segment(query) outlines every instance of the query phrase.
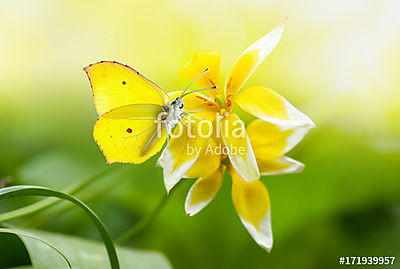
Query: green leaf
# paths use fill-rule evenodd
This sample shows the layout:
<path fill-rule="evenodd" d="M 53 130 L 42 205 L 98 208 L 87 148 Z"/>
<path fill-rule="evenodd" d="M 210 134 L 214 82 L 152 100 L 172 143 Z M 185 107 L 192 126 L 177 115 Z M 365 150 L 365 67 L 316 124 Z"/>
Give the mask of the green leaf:
<path fill-rule="evenodd" d="M 104 268 L 107 262 L 107 258 L 104 254 L 103 246 L 98 242 L 75 237 L 36 230 L 23 230 L 41 238 L 64 254 L 70 262 L 73 268 L 88 269 L 93 269 Z M 122 247 L 118 247 L 118 251 L 121 268 L 130 269 L 144 269 L 149 268 L 159 269 L 172 268 L 167 260 L 161 253 L 150 251 L 138 251 Z M 27 237 L 20 237 L 26 246 L 31 258 L 34 268 L 60 269 L 67 268 L 65 261 L 55 252 L 43 247 L 42 243 Z"/>
<path fill-rule="evenodd" d="M 44 196 L 55 197 L 70 201 L 78 206 L 86 212 L 92 221 L 95 225 L 101 236 L 104 242 L 107 252 L 111 268 L 115 269 L 119 268 L 119 263 L 114 244 L 105 226 L 93 211 L 87 206 L 82 202 L 76 198 L 66 193 L 42 187 L 36 186 L 15 186 L 11 187 L 0 189 L 0 200 L 16 197 L 23 196 Z"/>
<path fill-rule="evenodd" d="M 25 237 L 31 240 L 34 240 L 41 243 L 42 244 L 46 245 L 50 248 L 51 248 L 55 251 L 64 259 L 64 264 L 63 264 L 65 267 L 65 263 L 69 268 L 73 268 L 72 267 L 70 263 L 63 253 L 53 246 L 44 240 L 32 234 L 25 231 L 14 229 L 0 228 L 0 233 L 8 233 L 17 235 L 21 238 L 23 238 Z M 41 248 L 41 246 L 38 247 Z"/>

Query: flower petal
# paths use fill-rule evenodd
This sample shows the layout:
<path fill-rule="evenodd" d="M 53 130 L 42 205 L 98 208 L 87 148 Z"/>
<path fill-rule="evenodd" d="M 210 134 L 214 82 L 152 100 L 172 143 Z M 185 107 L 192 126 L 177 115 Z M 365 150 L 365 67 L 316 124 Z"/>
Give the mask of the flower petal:
<path fill-rule="evenodd" d="M 195 162 L 200 154 L 202 148 L 207 140 L 197 134 L 197 123 L 190 125 L 191 129 L 185 126 L 181 123 L 179 123 L 172 134 L 176 138 L 171 138 L 168 145 L 164 150 L 159 159 L 157 165 L 163 167 L 164 180 L 164 184 L 168 193 L 176 184 L 177 184 Z M 182 133 L 180 136 L 179 133 L 182 129 Z"/>
<path fill-rule="evenodd" d="M 221 121 L 221 130 L 222 136 L 225 146 L 228 150 L 228 155 L 231 162 L 233 166 L 241 177 L 245 180 L 249 182 L 254 181 L 260 178 L 260 176 L 256 161 L 253 150 L 248 137 L 245 130 L 243 122 L 239 118 L 236 114 L 232 113 L 224 116 Z"/>
<path fill-rule="evenodd" d="M 192 166 L 185 175 L 186 178 L 195 178 L 206 177 L 213 173 L 220 165 L 221 161 L 221 156 L 216 153 L 217 142 L 215 141 L 214 136 L 208 139 L 207 144 L 203 147 L 201 152 L 195 163 Z"/>
<path fill-rule="evenodd" d="M 310 118 L 296 108 L 283 97 L 270 89 L 262 87 L 253 87 L 244 90 L 239 93 L 236 99 L 237 104 L 245 111 L 265 121 L 282 126 L 282 127 L 287 128 L 304 127 L 311 128 L 315 127 L 315 125 Z"/>
<path fill-rule="evenodd" d="M 268 192 L 263 183 L 259 180 L 252 182 L 247 182 L 238 176 L 234 169 L 230 169 L 232 180 L 232 199 L 236 210 L 242 222 L 252 237 L 261 247 L 270 252 L 273 242 L 270 218 L 270 202 Z"/>
<path fill-rule="evenodd" d="M 282 156 L 290 150 L 303 138 L 310 128 L 311 127 L 302 127 L 287 129 L 289 128 L 282 128 L 281 126 L 267 122 L 262 120 L 256 119 L 249 124 L 246 129 L 248 135 L 257 160 L 260 158 L 268 160 L 274 160 Z"/>
<path fill-rule="evenodd" d="M 210 70 L 195 81 L 196 84 L 203 88 L 208 88 L 220 85 L 219 84 L 219 77 L 221 56 L 218 51 L 206 51 L 194 55 L 192 59 L 186 64 L 182 70 L 182 74 L 186 77 L 192 81 L 208 68 Z M 212 98 L 222 90 L 218 88 L 213 90 L 209 91 L 209 93 Z"/>
<path fill-rule="evenodd" d="M 210 203 L 217 193 L 222 183 L 223 176 L 223 172 L 221 169 L 217 168 L 213 173 L 206 177 L 202 177 L 197 180 L 192 186 L 190 190 L 186 199 L 185 206 L 185 211 L 188 216 L 193 216 L 201 210 Z"/>
<path fill-rule="evenodd" d="M 194 92 L 190 94 L 183 97 L 184 106 L 182 110 L 183 112 L 194 113 L 202 113 L 203 117 L 201 117 L 212 121 L 216 118 L 216 113 L 220 111 L 219 105 L 208 97 L 202 94 Z M 172 92 L 167 95 L 173 100 L 182 95 L 182 91 L 175 91 L 177 92 Z M 205 116 L 206 111 L 208 112 Z"/>
<path fill-rule="evenodd" d="M 282 36 L 287 17 L 281 23 L 270 32 L 249 47 L 241 54 L 233 65 L 226 79 L 225 86 L 225 92 L 227 99 L 227 106 L 229 107 L 233 104 L 234 98 L 236 94 L 243 85 L 252 74 L 261 62 L 267 57 L 278 44 Z"/>
<path fill-rule="evenodd" d="M 261 159 L 257 158 L 257 163 L 260 170 L 261 175 L 272 175 L 281 174 L 296 173 L 300 173 L 302 172 L 304 168 L 304 164 L 301 163 L 295 160 L 285 156 L 283 156 L 275 160 Z"/>

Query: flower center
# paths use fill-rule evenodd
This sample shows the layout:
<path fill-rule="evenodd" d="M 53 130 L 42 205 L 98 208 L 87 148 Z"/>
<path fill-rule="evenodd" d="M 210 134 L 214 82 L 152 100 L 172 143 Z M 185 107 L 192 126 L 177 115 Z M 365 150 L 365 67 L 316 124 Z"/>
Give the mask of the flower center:
<path fill-rule="evenodd" d="M 216 103 L 221 107 L 219 108 L 223 108 L 221 109 L 225 108 L 225 103 L 223 97 L 222 97 L 219 95 L 218 94 L 215 98 Z"/>

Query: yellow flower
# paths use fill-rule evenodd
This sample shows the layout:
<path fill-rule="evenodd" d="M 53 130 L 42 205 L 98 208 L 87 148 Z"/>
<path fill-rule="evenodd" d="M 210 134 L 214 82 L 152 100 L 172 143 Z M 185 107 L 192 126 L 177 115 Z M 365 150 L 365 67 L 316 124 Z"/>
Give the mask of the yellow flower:
<path fill-rule="evenodd" d="M 187 215 L 194 215 L 207 205 L 217 193 L 221 185 L 224 173 L 227 169 L 232 177 L 232 196 L 235 207 L 245 227 L 260 246 L 269 251 L 272 246 L 272 239 L 268 193 L 262 182 L 258 180 L 260 175 L 265 175 L 300 172 L 304 165 L 283 155 L 297 144 L 314 124 L 307 116 L 298 110 L 280 95 L 269 89 L 262 87 L 254 87 L 239 91 L 243 85 L 259 65 L 277 45 L 281 38 L 286 20 L 243 52 L 233 65 L 225 81 L 225 87 L 211 90 L 208 97 L 197 92 L 184 97 L 184 110 L 212 123 L 212 135 L 208 137 L 200 134 L 207 133 L 211 127 L 198 120 L 188 128 L 183 128 L 183 134 L 176 138 L 172 138 L 160 157 L 158 164 L 163 167 L 165 188 L 169 191 L 182 177 L 199 178 L 192 187 L 186 200 L 185 208 Z M 199 78 L 196 82 L 202 88 L 218 86 L 220 59 L 220 53 L 216 51 L 208 51 L 196 55 L 184 66 L 183 75 L 193 80 L 208 67 L 209 71 Z M 234 104 L 238 105 L 245 111 L 257 117 L 245 130 L 244 125 L 236 114 L 231 111 Z M 176 92 L 170 94 L 171 98 L 182 93 Z M 178 127 L 173 133 L 178 133 Z M 180 122 L 179 127 L 183 127 Z"/>
<path fill-rule="evenodd" d="M 199 178 L 193 185 L 190 190 L 186 199 L 185 206 L 186 214 L 192 216 L 208 205 L 217 193 L 222 183 L 223 175 L 226 170 L 230 172 L 232 179 L 232 199 L 237 212 L 242 222 L 251 235 L 258 244 L 269 252 L 272 246 L 272 236 L 270 218 L 270 207 L 269 196 L 266 188 L 260 180 L 251 182 L 247 182 L 240 177 L 225 155 L 217 155 L 210 153 L 215 151 L 203 150 L 198 159 L 187 173 L 185 177 L 195 178 Z M 285 156 L 284 155 L 298 143 L 309 129 L 309 126 L 287 128 L 283 129 L 281 126 L 258 119 L 250 123 L 246 129 L 250 142 L 254 151 L 259 170 L 262 175 L 268 175 L 292 173 L 300 173 L 303 169 L 304 165 L 297 161 Z M 210 139 L 208 144 L 215 149 L 219 146 L 214 139 Z"/>

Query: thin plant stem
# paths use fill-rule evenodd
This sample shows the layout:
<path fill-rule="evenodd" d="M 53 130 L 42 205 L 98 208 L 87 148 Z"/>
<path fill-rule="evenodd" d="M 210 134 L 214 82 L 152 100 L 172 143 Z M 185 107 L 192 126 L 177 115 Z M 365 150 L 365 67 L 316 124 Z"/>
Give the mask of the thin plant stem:
<path fill-rule="evenodd" d="M 162 210 L 166 204 L 168 200 L 168 199 L 177 187 L 180 184 L 178 183 L 169 194 L 164 194 L 154 210 L 152 212 L 141 219 L 121 235 L 113 241 L 118 245 L 122 245 L 127 243 L 137 234 L 145 229 L 158 215 Z"/>
<path fill-rule="evenodd" d="M 42 226 L 58 217 L 63 215 L 74 208 L 74 206 L 70 204 L 64 203 L 56 206 L 48 210 L 50 212 L 44 212 L 39 215 L 34 215 L 21 224 L 26 227 L 35 228 Z M 108 192 L 128 177 L 126 176 L 116 176 L 107 181 L 96 185 L 100 185 L 100 188 L 91 188 L 89 192 L 82 191 L 84 192 L 79 194 L 79 198 L 86 203 L 99 197 Z M 124 171 L 123 175 L 128 173 Z"/>
<path fill-rule="evenodd" d="M 160 201 L 156 207 L 152 212 L 141 219 L 134 225 L 131 227 L 129 229 L 116 239 L 113 241 L 118 245 L 122 245 L 127 243 L 137 234 L 144 229 L 154 220 L 165 205 L 167 201 L 169 196 L 165 194 Z"/>
<path fill-rule="evenodd" d="M 62 200 L 50 197 L 52 198 L 46 198 L 40 201 L 21 208 L 0 214 L 0 222 L 2 222 L 28 215 L 35 213 L 39 211 L 47 208 L 60 202 Z M 73 194 L 81 190 L 101 177 L 109 173 L 117 168 L 119 166 L 115 166 L 111 167 L 108 167 L 100 172 L 82 181 L 72 184 L 61 191 L 66 193 Z"/>

